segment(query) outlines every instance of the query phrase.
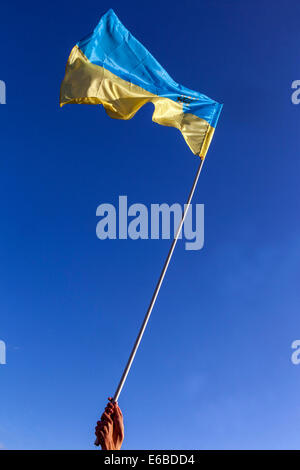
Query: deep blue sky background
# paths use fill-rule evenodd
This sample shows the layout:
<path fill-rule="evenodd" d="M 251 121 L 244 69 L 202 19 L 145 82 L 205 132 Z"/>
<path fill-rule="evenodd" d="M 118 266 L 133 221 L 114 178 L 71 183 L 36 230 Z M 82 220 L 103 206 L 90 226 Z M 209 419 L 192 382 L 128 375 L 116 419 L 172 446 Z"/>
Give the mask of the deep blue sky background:
<path fill-rule="evenodd" d="M 300 338 L 299 301 L 299 263 L 300 249 L 299 196 L 300 146 L 299 137 L 300 107 L 291 103 L 291 82 L 300 78 L 299 45 L 300 4 L 295 0 L 282 4 L 271 1 L 182 1 L 122 2 L 64 0 L 49 2 L 5 2 L 1 7 L 1 58 L 0 79 L 7 83 L 7 106 L 0 106 L 1 157 L 0 162 L 1 231 L 0 236 L 0 338 L 7 343 L 7 365 L 0 367 L 0 446 L 9 449 L 93 448 L 95 422 L 116 386 L 143 317 L 170 244 L 168 240 L 128 241 L 101 241 L 96 238 L 96 207 L 103 202 L 117 203 L 118 195 L 127 194 L 129 203 L 185 202 L 198 163 L 178 131 L 151 123 L 152 105 L 145 106 L 130 122 L 111 120 L 100 106 L 58 106 L 59 90 L 69 52 L 75 43 L 91 31 L 105 11 L 112 7 L 126 27 L 145 45 L 176 81 L 225 103 L 193 202 L 205 203 L 205 247 L 200 251 L 185 251 L 183 241 L 179 242 L 137 358 L 119 401 L 125 417 L 126 438 L 123 449 L 300 448 L 300 413 L 299 398 L 300 368 L 291 364 L 291 341 Z"/>

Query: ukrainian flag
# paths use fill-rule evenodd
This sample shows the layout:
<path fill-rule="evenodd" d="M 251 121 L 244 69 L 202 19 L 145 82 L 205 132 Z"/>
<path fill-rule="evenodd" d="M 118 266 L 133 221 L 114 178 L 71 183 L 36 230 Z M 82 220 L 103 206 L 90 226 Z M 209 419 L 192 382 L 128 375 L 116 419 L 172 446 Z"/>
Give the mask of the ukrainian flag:
<path fill-rule="evenodd" d="M 141 43 L 135 39 L 119 20 L 111 8 L 102 18 L 92 34 L 77 43 L 72 50 L 67 64 L 65 76 L 61 86 L 60 101 L 61 106 L 69 103 L 102 104 L 110 117 L 123 120 L 131 119 L 135 114 L 145 103 L 152 102 L 155 108 L 152 120 L 159 124 L 178 128 L 192 152 L 204 159 L 213 135 L 222 105 L 202 94 L 191 90 L 175 82 L 164 69 Z"/>

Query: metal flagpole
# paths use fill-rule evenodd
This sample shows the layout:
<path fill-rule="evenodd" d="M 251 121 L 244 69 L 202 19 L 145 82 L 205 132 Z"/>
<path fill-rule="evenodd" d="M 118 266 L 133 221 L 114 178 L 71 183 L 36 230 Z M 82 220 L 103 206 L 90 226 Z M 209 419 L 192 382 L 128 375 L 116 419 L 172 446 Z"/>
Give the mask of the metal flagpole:
<path fill-rule="evenodd" d="M 151 301 L 144 319 L 137 337 L 134 345 L 123 373 L 113 398 L 112 402 L 117 402 L 131 367 L 138 348 L 142 338 L 154 306 L 163 281 L 171 259 L 173 253 L 180 233 L 187 213 L 193 196 L 196 188 L 203 164 L 204 160 L 201 159 L 193 184 L 189 195 L 187 203 L 175 236 L 166 259 L 161 273 L 152 297 Z M 100 445 L 97 438 L 94 445 Z"/>

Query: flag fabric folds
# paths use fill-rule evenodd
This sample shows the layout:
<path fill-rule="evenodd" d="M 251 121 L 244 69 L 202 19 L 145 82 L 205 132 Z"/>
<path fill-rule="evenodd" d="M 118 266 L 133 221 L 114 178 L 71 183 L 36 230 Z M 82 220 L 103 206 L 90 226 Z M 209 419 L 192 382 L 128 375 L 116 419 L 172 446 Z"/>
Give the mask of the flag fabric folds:
<path fill-rule="evenodd" d="M 203 160 L 209 147 L 222 105 L 200 93 L 189 89 L 175 82 L 164 69 L 141 43 L 135 39 L 119 20 L 113 10 L 109 10 L 101 19 L 94 32 L 76 44 L 72 50 L 67 63 L 65 76 L 61 86 L 60 101 L 61 107 L 67 103 L 92 104 L 102 104 L 110 117 L 123 120 L 131 119 L 144 104 L 152 102 L 155 108 L 152 120 L 158 124 L 179 128 L 186 142 L 194 154 L 199 155 Z"/>

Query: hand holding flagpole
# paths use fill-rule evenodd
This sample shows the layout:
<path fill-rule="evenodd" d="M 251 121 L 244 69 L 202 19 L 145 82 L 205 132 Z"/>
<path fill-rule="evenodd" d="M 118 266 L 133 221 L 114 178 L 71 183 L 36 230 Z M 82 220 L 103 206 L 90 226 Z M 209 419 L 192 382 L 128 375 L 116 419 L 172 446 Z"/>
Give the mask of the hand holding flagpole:
<path fill-rule="evenodd" d="M 191 203 L 192 198 L 194 194 L 201 171 L 203 165 L 204 159 L 201 159 L 189 196 L 180 222 L 166 259 L 158 281 L 152 297 L 151 301 L 144 319 L 130 355 L 113 398 L 111 403 L 116 403 L 118 400 L 123 387 L 131 367 L 148 322 L 150 317 L 162 284 L 176 245 L 179 236 L 182 229 L 183 224 Z M 98 446 L 100 444 L 97 438 L 94 445 Z"/>

